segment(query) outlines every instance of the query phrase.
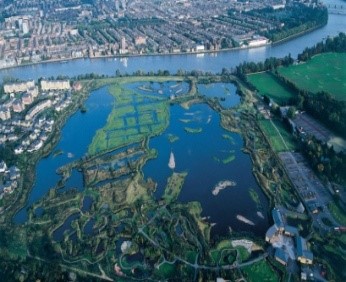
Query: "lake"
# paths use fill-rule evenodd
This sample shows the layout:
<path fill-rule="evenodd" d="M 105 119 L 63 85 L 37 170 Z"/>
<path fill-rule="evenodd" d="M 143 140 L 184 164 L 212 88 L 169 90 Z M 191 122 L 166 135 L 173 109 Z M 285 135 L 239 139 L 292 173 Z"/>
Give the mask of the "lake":
<path fill-rule="evenodd" d="M 148 162 L 143 168 L 144 178 L 153 178 L 158 184 L 157 189 L 154 196 L 159 200 L 163 193 L 168 177 L 172 174 L 172 170 L 168 167 L 169 152 L 174 152 L 176 163 L 175 172 L 187 171 L 188 175 L 178 200 L 182 202 L 198 201 L 201 205 L 203 210 L 202 216 L 215 225 L 212 229 L 212 235 L 227 235 L 230 228 L 239 231 L 248 231 L 263 236 L 269 224 L 267 216 L 268 202 L 252 174 L 252 165 L 249 155 L 242 152 L 243 140 L 239 134 L 231 133 L 222 128 L 220 124 L 220 115 L 205 104 L 197 104 L 186 110 L 179 105 L 170 106 L 170 120 L 168 128 L 160 135 L 150 140 L 149 147 L 157 150 L 158 154 L 157 158 Z M 57 183 L 60 178 L 56 173 L 57 168 L 85 155 L 93 136 L 99 128 L 103 127 L 111 110 L 115 99 L 108 93 L 107 86 L 91 93 L 85 104 L 87 109 L 86 113 L 77 112 L 68 120 L 61 133 L 61 139 L 48 157 L 41 160 L 37 165 L 36 182 L 31 192 L 26 205 L 14 218 L 15 223 L 24 223 L 27 218 L 26 208 L 42 198 Z M 205 96 L 218 99 L 224 108 L 230 108 L 239 104 L 240 99 L 236 92 L 236 87 L 230 83 L 214 83 L 206 85 L 202 84 L 197 85 L 198 91 Z M 187 83 L 168 82 L 164 83 L 146 82 L 128 84 L 124 86 L 143 95 L 159 95 L 169 98 L 172 93 L 187 93 L 189 88 Z M 73 188 L 83 191 L 83 180 L 80 172 L 73 170 L 71 175 L 62 191 Z M 254 190 L 261 198 L 263 218 L 257 215 L 258 210 L 249 193 L 250 189 Z M 213 190 L 221 181 L 227 181 L 235 183 L 213 194 Z M 245 224 L 237 219 L 237 215 L 241 215 L 252 221 L 254 225 Z M 174 143 L 168 136 L 178 137 Z M 56 155 L 54 151 L 61 151 L 64 153 Z M 57 232 L 61 238 L 63 232 Z"/>

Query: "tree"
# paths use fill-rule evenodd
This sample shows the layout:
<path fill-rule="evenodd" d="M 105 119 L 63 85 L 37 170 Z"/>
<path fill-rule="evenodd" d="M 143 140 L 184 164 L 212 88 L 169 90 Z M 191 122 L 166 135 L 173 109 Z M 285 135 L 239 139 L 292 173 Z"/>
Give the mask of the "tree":
<path fill-rule="evenodd" d="M 287 112 L 287 117 L 291 119 L 293 119 L 295 117 L 296 113 L 296 108 L 292 106 L 291 108 L 290 106 Z"/>

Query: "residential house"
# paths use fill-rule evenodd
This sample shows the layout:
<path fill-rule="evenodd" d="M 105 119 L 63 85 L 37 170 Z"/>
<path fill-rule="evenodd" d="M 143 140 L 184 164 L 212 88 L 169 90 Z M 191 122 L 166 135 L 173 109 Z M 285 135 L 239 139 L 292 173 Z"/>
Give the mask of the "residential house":
<path fill-rule="evenodd" d="M 312 264 L 313 262 L 313 254 L 312 252 L 308 250 L 307 244 L 305 239 L 300 236 L 298 236 L 297 235 L 296 240 L 297 259 L 300 263 L 305 264 Z"/>

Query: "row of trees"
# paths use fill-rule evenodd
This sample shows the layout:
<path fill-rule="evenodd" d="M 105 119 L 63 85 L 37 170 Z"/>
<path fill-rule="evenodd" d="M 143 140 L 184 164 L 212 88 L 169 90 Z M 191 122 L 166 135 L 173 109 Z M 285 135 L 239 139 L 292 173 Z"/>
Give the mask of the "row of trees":
<path fill-rule="evenodd" d="M 346 138 L 346 102 L 337 100 L 330 94 L 326 92 L 313 93 L 303 90 L 299 89 L 293 82 L 288 80 L 277 72 L 275 72 L 276 77 L 289 89 L 296 94 L 294 98 L 290 99 L 289 104 L 294 106 L 298 109 L 306 111 L 312 116 L 340 135 Z"/>
<path fill-rule="evenodd" d="M 319 92 L 321 93 L 313 94 L 310 93 L 306 96 L 300 97 L 301 100 L 303 100 L 304 109 L 313 116 L 318 119 L 322 122 L 329 128 L 330 128 L 341 135 L 346 139 L 346 103 L 335 99 L 328 93 L 324 92 Z"/>
<path fill-rule="evenodd" d="M 325 6 L 319 6 L 315 7 L 306 5 L 301 3 L 291 3 L 283 9 L 275 10 L 271 8 L 267 8 L 259 10 L 254 10 L 247 13 L 257 17 L 264 17 L 283 24 L 271 30 L 260 32 L 260 34 L 268 38 L 274 42 L 296 35 L 298 33 L 303 32 L 309 29 L 327 24 L 328 18 L 328 12 Z"/>
<path fill-rule="evenodd" d="M 272 71 L 276 69 L 281 66 L 288 66 L 292 64 L 293 64 L 294 60 L 291 56 L 291 54 L 288 54 L 288 55 L 282 58 L 271 57 L 266 59 L 264 62 L 257 62 L 259 63 L 251 62 L 244 62 L 238 65 L 235 70 L 235 74 L 237 75 L 244 80 L 246 80 L 246 74 L 247 74 L 266 71 Z"/>
<path fill-rule="evenodd" d="M 333 148 L 323 143 L 311 135 L 308 139 L 304 139 L 301 143 L 301 149 L 306 158 L 308 159 L 310 164 L 320 177 L 327 179 L 332 180 L 338 183 L 346 183 L 346 173 L 345 175 L 346 167 L 346 155 L 342 152 L 336 153 Z"/>
<path fill-rule="evenodd" d="M 339 33 L 339 35 L 335 37 L 331 38 L 329 37 L 324 41 L 318 43 L 314 46 L 310 48 L 306 48 L 302 53 L 298 55 L 298 60 L 302 61 L 306 61 L 310 59 L 313 56 L 317 54 L 328 52 L 346 52 L 346 34 L 344 33 Z"/>

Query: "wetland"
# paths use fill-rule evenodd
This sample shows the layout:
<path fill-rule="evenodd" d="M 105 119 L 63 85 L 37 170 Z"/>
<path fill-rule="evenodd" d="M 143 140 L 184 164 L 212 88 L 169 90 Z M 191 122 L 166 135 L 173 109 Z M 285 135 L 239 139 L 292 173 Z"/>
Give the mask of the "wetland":
<path fill-rule="evenodd" d="M 38 162 L 35 182 L 25 205 L 13 218 L 18 229 L 25 223 L 26 229 L 33 231 L 31 238 L 43 236 L 36 232 L 38 226 L 45 231 L 54 250 L 67 264 L 73 264 L 78 273 L 87 272 L 87 276 L 97 272 L 96 266 L 113 276 L 141 279 L 152 277 L 156 279 L 168 277 L 173 273 L 187 279 L 203 274 L 203 269 L 226 271 L 226 261 L 216 265 L 211 259 L 211 246 L 220 239 L 241 234 L 263 236 L 269 225 L 268 212 L 270 205 L 269 199 L 260 187 L 250 150 L 244 147 L 249 141 L 243 137 L 241 126 L 245 126 L 246 119 L 237 126 L 240 115 L 252 108 L 248 104 L 251 98 L 240 97 L 235 82 L 221 82 L 219 78 L 211 84 L 200 84 L 195 77 L 176 77 L 140 78 L 132 77 L 100 79 L 89 84 L 91 93 L 84 103 L 87 112 L 76 111 L 61 129 L 61 136 L 49 155 Z M 234 249 L 218 251 L 233 253 Z M 173 154 L 174 165 L 169 165 Z"/>

